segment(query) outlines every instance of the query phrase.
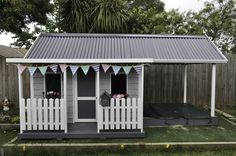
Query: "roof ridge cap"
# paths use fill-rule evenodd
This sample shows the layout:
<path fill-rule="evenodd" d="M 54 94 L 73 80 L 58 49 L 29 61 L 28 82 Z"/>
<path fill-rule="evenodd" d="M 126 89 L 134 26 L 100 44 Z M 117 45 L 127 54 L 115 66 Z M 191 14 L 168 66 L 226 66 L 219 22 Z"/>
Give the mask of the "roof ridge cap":
<path fill-rule="evenodd" d="M 114 34 L 96 33 L 41 33 L 40 37 L 44 36 L 48 37 L 52 36 L 53 37 L 132 37 L 136 38 L 134 37 L 152 38 L 194 38 L 207 39 L 207 37 L 203 35 L 181 35 L 163 34 Z"/>

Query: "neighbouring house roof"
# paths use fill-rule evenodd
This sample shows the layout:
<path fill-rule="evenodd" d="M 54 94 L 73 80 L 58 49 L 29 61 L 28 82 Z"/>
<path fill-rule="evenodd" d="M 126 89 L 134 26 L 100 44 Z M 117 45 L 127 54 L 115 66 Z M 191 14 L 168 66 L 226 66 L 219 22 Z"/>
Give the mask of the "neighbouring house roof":
<path fill-rule="evenodd" d="M 168 35 L 144 35 L 122 34 L 90 34 L 68 33 L 46 33 L 40 35 L 26 55 L 24 59 L 26 61 L 40 63 L 41 60 L 43 64 L 44 62 L 60 63 L 104 63 L 102 62 L 111 63 L 123 63 L 127 62 L 132 63 L 132 62 L 149 63 L 225 63 L 228 61 L 215 45 L 205 36 L 190 36 Z"/>
<path fill-rule="evenodd" d="M 23 48 L 14 48 L 2 45 L 0 45 L 0 56 L 10 58 L 20 58 L 24 57 L 25 54 L 27 50 Z"/>

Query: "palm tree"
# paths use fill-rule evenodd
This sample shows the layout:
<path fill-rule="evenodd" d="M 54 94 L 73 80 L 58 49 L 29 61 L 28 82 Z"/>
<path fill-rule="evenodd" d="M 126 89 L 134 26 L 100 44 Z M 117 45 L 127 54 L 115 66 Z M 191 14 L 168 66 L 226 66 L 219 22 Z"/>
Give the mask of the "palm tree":
<path fill-rule="evenodd" d="M 71 32 L 75 33 L 82 32 L 88 32 L 90 27 L 88 22 L 89 18 L 88 11 L 90 9 L 91 5 L 91 0 L 58 0 L 59 2 L 59 6 L 60 22 L 59 24 L 62 29 L 66 32 Z"/>
<path fill-rule="evenodd" d="M 126 32 L 127 30 L 126 23 L 128 18 L 127 9 L 127 3 L 121 0 L 96 0 L 94 7 L 92 7 L 91 11 L 92 13 L 90 17 L 92 18 L 91 21 L 92 21 L 91 26 L 90 32 L 107 33 L 119 33 Z"/>

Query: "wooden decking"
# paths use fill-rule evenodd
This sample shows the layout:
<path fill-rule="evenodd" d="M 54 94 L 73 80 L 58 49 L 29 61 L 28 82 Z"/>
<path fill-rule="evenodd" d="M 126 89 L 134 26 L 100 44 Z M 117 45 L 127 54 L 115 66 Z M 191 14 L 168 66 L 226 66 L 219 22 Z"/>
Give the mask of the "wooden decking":
<path fill-rule="evenodd" d="M 64 131 L 24 131 L 23 133 L 19 133 L 18 135 L 18 139 L 63 139 L 82 138 L 141 138 L 145 137 L 145 133 L 140 132 L 140 130 L 136 130 L 132 131 L 130 130 L 124 131 L 126 130 L 118 131 L 103 131 L 99 133 L 97 133 L 97 123 L 89 122 L 91 123 L 80 123 L 68 124 L 68 133 L 64 133 Z"/>

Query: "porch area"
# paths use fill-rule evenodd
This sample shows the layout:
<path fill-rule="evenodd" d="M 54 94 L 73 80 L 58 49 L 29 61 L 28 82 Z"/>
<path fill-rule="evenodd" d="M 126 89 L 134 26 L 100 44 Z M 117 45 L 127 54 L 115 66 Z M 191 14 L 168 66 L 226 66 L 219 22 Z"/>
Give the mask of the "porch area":
<path fill-rule="evenodd" d="M 111 107 L 102 107 L 98 120 L 101 118 L 100 122 L 83 122 L 67 123 L 65 119 L 66 119 L 65 104 L 64 99 L 33 99 L 21 99 L 22 108 L 20 114 L 21 119 L 21 123 L 20 127 L 23 132 L 18 134 L 18 139 L 25 139 L 36 138 L 40 139 L 47 138 L 54 138 L 58 139 L 69 138 L 135 138 L 144 137 L 146 133 L 141 132 L 143 127 L 142 122 L 143 118 L 142 113 L 138 107 L 141 103 L 140 99 L 133 98 L 121 99 L 111 99 Z"/>
<path fill-rule="evenodd" d="M 87 73 L 83 72 L 82 68 L 74 72 L 68 68 L 64 70 L 60 70 L 59 65 L 55 72 L 51 71 L 50 64 L 43 75 L 40 71 L 36 69 L 33 74 L 30 74 L 30 98 L 23 97 L 22 89 L 23 81 L 20 71 L 19 73 L 20 103 L 20 132 L 17 137 L 20 139 L 32 139 L 36 138 L 40 139 L 47 138 L 58 138 L 56 139 L 70 138 L 137 138 L 146 136 L 143 130 L 143 78 L 144 73 L 142 64 L 141 66 L 142 72 L 138 75 L 134 70 L 127 74 L 121 71 L 115 74 L 122 76 L 117 76 L 113 74 L 111 69 L 104 72 L 101 70 L 96 71 L 91 67 L 89 67 Z M 109 105 L 103 105 L 102 95 L 107 92 L 111 94 L 109 101 Z M 122 89 L 128 94 L 124 97 L 117 93 L 115 89 L 123 87 L 118 85 L 125 85 Z M 112 77 L 116 83 L 118 78 L 126 82 L 124 82 L 117 85 L 112 84 Z"/>

